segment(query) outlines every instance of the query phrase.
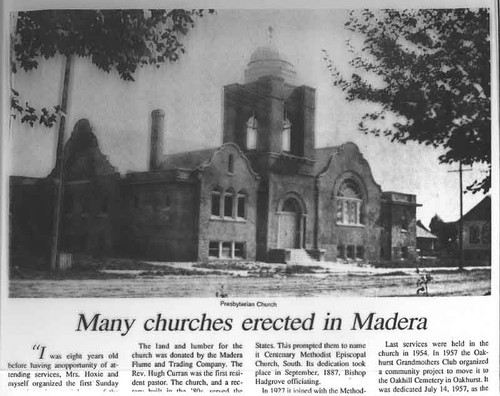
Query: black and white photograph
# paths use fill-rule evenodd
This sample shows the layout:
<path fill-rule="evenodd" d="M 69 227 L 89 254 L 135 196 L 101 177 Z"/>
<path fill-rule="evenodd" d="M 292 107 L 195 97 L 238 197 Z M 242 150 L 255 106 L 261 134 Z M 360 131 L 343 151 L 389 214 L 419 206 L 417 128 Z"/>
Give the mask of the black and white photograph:
<path fill-rule="evenodd" d="M 323 9 L 53 9 L 10 12 L 10 111 L 8 137 L 8 250 L 9 298 L 62 298 L 199 297 L 225 298 L 270 297 L 399 297 L 488 296 L 491 292 L 492 172 L 491 71 L 491 10 L 479 8 Z"/>

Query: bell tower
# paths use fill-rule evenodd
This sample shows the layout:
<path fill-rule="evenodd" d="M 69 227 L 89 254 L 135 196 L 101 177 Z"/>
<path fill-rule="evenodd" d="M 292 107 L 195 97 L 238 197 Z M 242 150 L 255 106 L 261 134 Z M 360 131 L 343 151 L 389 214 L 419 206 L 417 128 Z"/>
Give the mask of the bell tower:
<path fill-rule="evenodd" d="M 253 168 L 260 173 L 274 172 L 279 173 L 309 173 L 314 162 L 315 143 L 314 138 L 315 106 L 315 89 L 304 85 L 296 85 L 296 73 L 293 66 L 273 45 L 257 47 L 251 56 L 244 74 L 245 80 L 244 84 L 232 84 L 224 86 L 224 107 L 223 142 L 235 142 L 245 153 L 252 163 Z"/>

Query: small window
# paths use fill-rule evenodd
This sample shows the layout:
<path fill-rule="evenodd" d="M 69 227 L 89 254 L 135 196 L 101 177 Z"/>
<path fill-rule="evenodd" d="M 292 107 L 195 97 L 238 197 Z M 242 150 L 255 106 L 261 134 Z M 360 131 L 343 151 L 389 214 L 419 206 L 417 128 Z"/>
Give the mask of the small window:
<path fill-rule="evenodd" d="M 355 249 L 354 245 L 348 245 L 347 248 L 347 258 L 349 259 L 353 259 L 355 258 L 354 253 L 355 255 Z"/>
<path fill-rule="evenodd" d="M 209 257 L 219 258 L 219 242 L 209 242 Z"/>
<path fill-rule="evenodd" d="M 220 191 L 216 190 L 213 190 L 211 196 L 211 214 L 214 216 L 220 216 L 221 212 L 221 207 L 220 209 L 221 203 L 221 195 Z"/>
<path fill-rule="evenodd" d="M 258 122 L 254 115 L 250 117 L 246 124 L 247 136 L 246 135 L 247 139 L 246 146 L 247 144 L 247 150 L 255 150 L 257 147 L 258 126 Z"/>
<path fill-rule="evenodd" d="M 140 199 L 139 195 L 134 195 L 133 200 L 134 198 L 134 208 L 139 208 L 140 204 Z"/>
<path fill-rule="evenodd" d="M 283 122 L 282 139 L 282 151 L 285 152 L 291 152 L 291 124 L 287 117 Z"/>
<path fill-rule="evenodd" d="M 356 246 L 356 258 L 359 259 L 364 259 L 364 246 Z"/>
<path fill-rule="evenodd" d="M 491 229 L 489 224 L 484 224 L 481 230 L 481 243 L 483 244 L 487 244 L 491 243 Z"/>
<path fill-rule="evenodd" d="M 246 198 L 244 194 L 243 193 L 239 193 L 237 199 L 237 217 L 240 218 L 245 218 L 245 204 Z"/>
<path fill-rule="evenodd" d="M 229 154 L 228 159 L 228 174 L 233 174 L 234 172 L 234 156 L 233 154 Z"/>
<path fill-rule="evenodd" d="M 478 226 L 472 225 L 469 228 L 469 243 L 472 244 L 476 244 L 480 242 L 480 230 Z"/>
<path fill-rule="evenodd" d="M 224 217 L 233 217 L 233 206 L 234 198 L 233 193 L 230 192 L 226 192 L 224 196 Z"/>
<path fill-rule="evenodd" d="M 217 241 L 209 241 L 209 258 L 234 259 L 241 259 L 245 258 L 245 242 L 239 242 L 227 241 L 223 242 Z"/>
<path fill-rule="evenodd" d="M 408 257 L 408 248 L 407 246 L 403 246 L 402 248 L 401 246 L 401 256 L 403 259 L 407 259 Z"/>
<path fill-rule="evenodd" d="M 338 245 L 337 248 L 337 258 L 339 258 L 341 259 L 345 258 L 345 247 L 342 245 Z"/>
<path fill-rule="evenodd" d="M 234 258 L 243 258 L 245 257 L 244 244 L 245 243 L 239 242 L 235 242 L 234 245 Z"/>
<path fill-rule="evenodd" d="M 404 231 L 408 231 L 409 227 L 409 223 L 408 218 L 406 215 L 407 214 L 403 214 L 401 218 L 401 230 Z"/>
<path fill-rule="evenodd" d="M 222 242 L 221 255 L 220 257 L 223 258 L 232 258 L 232 243 L 230 242 Z"/>

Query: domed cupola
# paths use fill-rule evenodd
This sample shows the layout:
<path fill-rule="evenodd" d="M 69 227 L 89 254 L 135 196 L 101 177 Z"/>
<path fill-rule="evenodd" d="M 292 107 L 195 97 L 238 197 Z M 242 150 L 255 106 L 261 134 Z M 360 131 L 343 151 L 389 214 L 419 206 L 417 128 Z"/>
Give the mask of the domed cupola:
<path fill-rule="evenodd" d="M 295 81 L 296 73 L 292 64 L 270 43 L 270 45 L 258 47 L 253 53 L 245 71 L 245 83 L 253 82 L 264 76 L 275 76 L 283 78 L 288 83 L 294 83 Z"/>

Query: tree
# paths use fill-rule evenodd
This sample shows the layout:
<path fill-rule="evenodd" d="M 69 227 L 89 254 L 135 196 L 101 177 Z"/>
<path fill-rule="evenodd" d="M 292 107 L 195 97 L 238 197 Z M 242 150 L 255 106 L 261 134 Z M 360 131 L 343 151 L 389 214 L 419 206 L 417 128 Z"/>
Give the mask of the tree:
<path fill-rule="evenodd" d="M 13 39 L 13 47 L 11 63 L 12 73 L 16 73 L 18 66 L 26 71 L 37 68 L 41 59 L 48 59 L 61 54 L 65 62 L 61 103 L 54 107 L 54 113 L 43 107 L 39 113 L 27 101 L 25 106 L 21 105 L 18 92 L 12 89 L 11 109 L 22 115 L 21 122 L 26 122 L 33 126 L 36 121 L 49 127 L 59 119 L 55 167 L 55 180 L 56 198 L 53 223 L 53 236 L 51 254 L 51 270 L 57 270 L 57 259 L 61 208 L 64 186 L 63 173 L 64 153 L 63 149 L 65 125 L 65 114 L 67 109 L 69 82 L 74 57 L 87 58 L 98 68 L 106 72 L 116 71 L 123 80 L 134 81 L 133 76 L 138 67 L 153 65 L 157 67 L 164 63 L 177 61 L 185 49 L 180 38 L 187 34 L 194 25 L 195 18 L 205 15 L 203 10 L 182 10 L 178 9 L 169 11 L 161 10 L 55 10 L 20 12 L 17 17 L 17 25 Z"/>
<path fill-rule="evenodd" d="M 98 68 L 107 72 L 116 71 L 123 80 L 134 81 L 133 75 L 138 67 L 152 65 L 159 67 L 164 63 L 177 61 L 186 50 L 180 39 L 194 27 L 195 19 L 204 15 L 204 10 L 185 10 L 178 9 L 170 11 L 162 10 L 59 10 L 18 12 L 16 25 L 12 39 L 11 66 L 12 73 L 16 73 L 19 68 L 29 71 L 38 67 L 40 60 L 48 59 L 60 54 L 70 58 L 74 56 L 88 59 Z M 37 122 L 50 128 L 56 122 L 61 109 L 60 104 L 53 106 L 53 111 L 46 108 L 36 109 L 23 100 L 19 92 L 11 88 L 11 104 L 12 116 L 20 115 L 22 123 L 28 123 L 32 126 Z"/>
<path fill-rule="evenodd" d="M 349 41 L 353 56 L 349 64 L 357 70 L 348 79 L 343 76 L 325 52 L 324 57 L 333 78 L 333 83 L 344 91 L 348 101 L 359 100 L 379 104 L 379 109 L 364 115 L 358 127 L 361 131 L 379 136 L 384 135 L 399 143 L 412 141 L 445 149 L 438 161 L 449 164 L 461 161 L 462 165 L 487 164 L 489 171 L 487 176 L 467 187 L 470 192 L 489 191 L 491 184 L 490 152 L 491 148 L 490 83 L 490 48 L 489 13 L 487 9 L 425 9 L 421 10 L 382 10 L 377 12 L 366 10 L 351 12 L 344 27 L 365 39 L 362 48 L 356 52 Z"/>

